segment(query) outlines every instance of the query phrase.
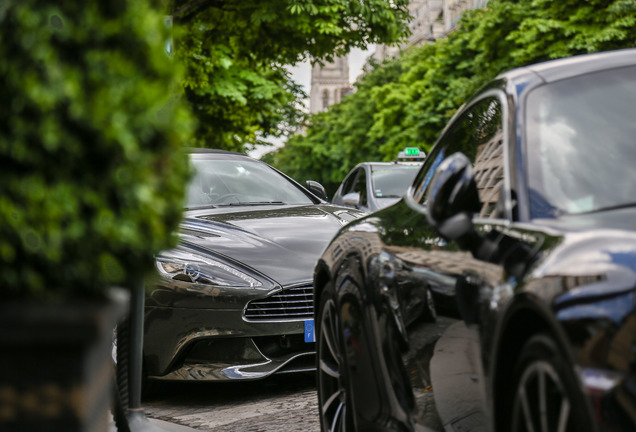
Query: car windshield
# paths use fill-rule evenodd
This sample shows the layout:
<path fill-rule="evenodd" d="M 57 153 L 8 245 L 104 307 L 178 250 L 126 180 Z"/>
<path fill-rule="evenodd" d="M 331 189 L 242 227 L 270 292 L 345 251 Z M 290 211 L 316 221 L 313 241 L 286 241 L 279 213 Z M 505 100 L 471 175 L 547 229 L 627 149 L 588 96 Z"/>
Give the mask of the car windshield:
<path fill-rule="evenodd" d="M 562 215 L 592 212 L 634 204 L 636 200 L 636 123 L 633 118 L 636 111 L 636 67 L 625 67 L 558 81 L 538 88 L 530 93 L 527 100 L 526 126 L 531 213 L 533 218 L 552 218 Z"/>
<path fill-rule="evenodd" d="M 421 165 L 396 165 L 390 166 L 372 167 L 372 184 L 375 198 L 390 198 L 401 197 L 405 194 L 408 187 L 412 182 L 415 176 L 421 167 Z"/>
<path fill-rule="evenodd" d="M 195 173 L 188 186 L 186 208 L 191 209 L 213 206 L 291 204 L 312 204 L 313 202 L 301 189 L 278 172 L 262 162 L 245 158 L 225 157 L 216 155 L 212 158 L 204 155 L 192 155 L 191 159 Z"/>

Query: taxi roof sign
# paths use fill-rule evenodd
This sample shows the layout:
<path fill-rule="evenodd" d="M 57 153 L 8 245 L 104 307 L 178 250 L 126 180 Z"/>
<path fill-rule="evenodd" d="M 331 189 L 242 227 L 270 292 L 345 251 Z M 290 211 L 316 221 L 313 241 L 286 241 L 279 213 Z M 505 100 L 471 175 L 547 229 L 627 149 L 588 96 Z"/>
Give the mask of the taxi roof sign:
<path fill-rule="evenodd" d="M 423 161 L 425 157 L 425 153 L 416 147 L 408 147 L 399 152 L 396 162 L 399 161 L 408 161 L 419 162 Z"/>

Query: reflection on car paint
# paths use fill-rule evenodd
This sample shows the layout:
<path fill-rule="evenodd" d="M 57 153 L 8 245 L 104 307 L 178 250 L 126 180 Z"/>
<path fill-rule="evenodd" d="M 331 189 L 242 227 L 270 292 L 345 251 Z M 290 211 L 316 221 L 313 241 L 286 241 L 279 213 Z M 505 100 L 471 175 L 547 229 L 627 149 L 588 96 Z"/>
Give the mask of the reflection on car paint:
<path fill-rule="evenodd" d="M 456 380 L 440 380 L 433 386 L 436 402 L 445 396 L 460 398 L 438 406 L 444 430 L 545 431 L 636 431 L 636 242 L 634 194 L 615 191 L 624 171 L 633 172 L 635 152 L 622 135 L 632 136 L 633 123 L 624 113 L 636 111 L 636 48 L 603 54 L 555 61 L 502 74 L 459 109 L 434 146 L 404 199 L 351 223 L 333 239 L 315 266 L 315 302 L 328 295 L 336 303 L 334 322 L 346 341 L 329 355 L 344 358 L 332 375 L 318 369 L 319 412 L 324 431 L 330 424 L 341 430 L 416 430 L 427 422 L 420 404 L 423 387 L 435 381 L 435 373 L 454 368 Z M 576 127 L 566 141 L 561 135 L 538 133 L 561 125 L 546 113 L 568 105 L 570 95 L 580 100 L 592 94 L 601 95 L 565 113 L 570 124 L 596 125 L 594 133 L 620 151 L 620 158 L 595 149 L 579 150 Z M 427 305 L 427 294 L 432 294 L 437 321 L 459 316 L 463 322 L 451 325 L 440 340 Z M 613 92 L 601 94 L 607 87 L 624 84 L 620 100 L 631 108 L 613 113 Z M 599 171 L 614 175 L 600 180 L 574 162 L 584 160 L 586 164 L 608 164 Z M 347 415 L 340 418 L 325 406 L 334 397 Z M 602 207 L 603 193 L 590 200 L 590 192 L 607 191 L 611 206 Z M 443 387 L 448 381 L 460 386 L 466 394 Z M 546 157 L 565 151 L 574 152 L 571 158 Z M 610 99 L 602 113 L 593 104 Z M 328 361 L 320 344 L 317 353 L 319 360 Z M 561 188 L 558 175 L 572 175 Z M 585 80 L 584 92 L 570 91 Z M 320 310 L 315 310 L 315 323 L 323 323 Z"/>

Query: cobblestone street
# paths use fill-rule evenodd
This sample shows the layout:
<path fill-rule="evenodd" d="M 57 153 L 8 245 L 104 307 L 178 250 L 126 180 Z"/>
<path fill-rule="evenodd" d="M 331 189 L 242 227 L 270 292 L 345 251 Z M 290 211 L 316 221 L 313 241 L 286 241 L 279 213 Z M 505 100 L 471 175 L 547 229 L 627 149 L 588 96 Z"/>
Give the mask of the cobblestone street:
<path fill-rule="evenodd" d="M 320 430 L 314 376 L 307 374 L 300 375 L 296 374 L 271 378 L 267 380 L 244 383 L 217 384 L 213 383 L 163 383 L 154 397 L 144 401 L 143 405 L 148 417 L 169 421 L 203 431 L 225 432 L 256 431 L 316 432 Z"/>
<path fill-rule="evenodd" d="M 320 430 L 318 413 L 317 398 L 313 377 L 294 375 L 274 378 L 268 381 L 227 385 L 190 383 L 165 383 L 155 399 L 144 401 L 144 408 L 148 417 L 183 425 L 200 431 L 217 432 L 316 432 Z M 429 413 L 430 422 L 428 427 L 437 426 L 434 430 L 441 430 L 435 409 L 432 391 L 425 394 L 418 392 L 418 407 Z"/>

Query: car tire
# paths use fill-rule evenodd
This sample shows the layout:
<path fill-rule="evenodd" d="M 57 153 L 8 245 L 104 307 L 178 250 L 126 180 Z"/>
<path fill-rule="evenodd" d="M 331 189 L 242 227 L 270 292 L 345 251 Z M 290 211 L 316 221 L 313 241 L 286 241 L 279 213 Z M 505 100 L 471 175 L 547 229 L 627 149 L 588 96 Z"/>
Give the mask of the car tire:
<path fill-rule="evenodd" d="M 317 381 L 320 422 L 322 431 L 349 431 L 354 430 L 352 416 L 348 409 L 349 393 L 347 387 L 345 357 L 342 336 L 342 329 L 338 312 L 335 289 L 330 281 L 325 287 L 321 296 L 319 311 L 317 318 Z"/>
<path fill-rule="evenodd" d="M 555 341 L 550 337 L 544 334 L 532 336 L 523 347 L 515 368 L 514 377 L 514 389 L 510 432 L 594 432 L 585 399 L 578 385 L 572 368 L 564 358 Z"/>
<path fill-rule="evenodd" d="M 113 330 L 111 356 L 112 354 L 114 372 L 113 376 L 112 389 L 111 412 L 117 432 L 130 432 L 127 416 L 128 412 L 129 400 L 127 376 L 127 364 L 128 358 L 126 354 L 121 352 L 123 347 L 127 342 L 128 333 L 127 320 L 123 320 Z"/>
<path fill-rule="evenodd" d="M 128 410 L 127 397 L 128 395 L 123 393 L 119 388 L 116 377 L 114 378 L 112 384 L 111 414 L 113 418 L 117 432 L 130 432 L 127 416 Z"/>

